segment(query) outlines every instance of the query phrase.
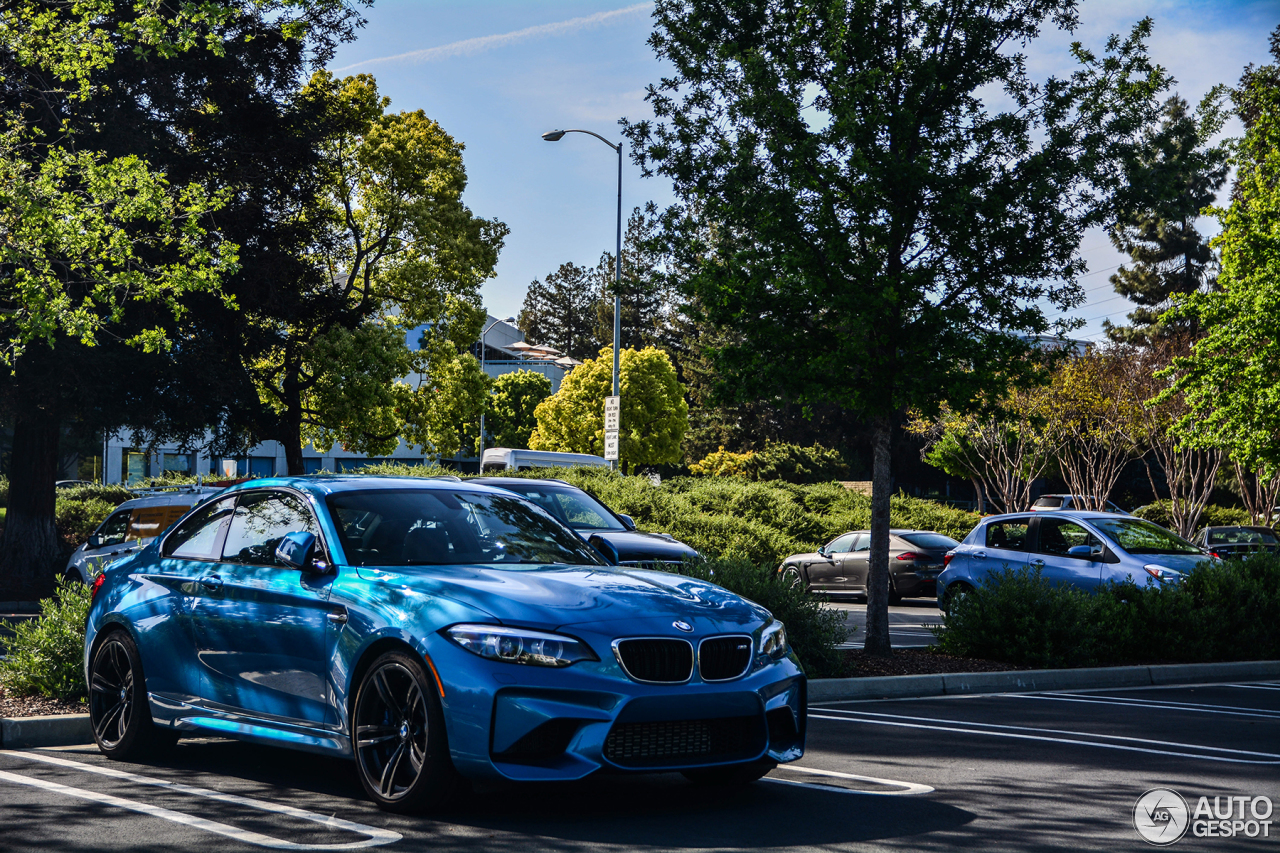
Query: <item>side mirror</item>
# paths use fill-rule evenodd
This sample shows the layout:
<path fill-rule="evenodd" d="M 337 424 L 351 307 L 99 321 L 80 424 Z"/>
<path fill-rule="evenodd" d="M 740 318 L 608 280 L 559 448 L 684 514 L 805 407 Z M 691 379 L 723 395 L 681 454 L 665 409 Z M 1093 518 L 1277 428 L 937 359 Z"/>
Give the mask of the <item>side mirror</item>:
<path fill-rule="evenodd" d="M 820 556 L 825 558 L 830 556 L 825 545 L 819 547 L 816 553 Z"/>
<path fill-rule="evenodd" d="M 627 530 L 632 531 L 636 530 L 636 524 L 631 516 L 624 514 L 618 514 L 619 519 Z"/>
<path fill-rule="evenodd" d="M 87 548 L 95 549 L 101 547 L 102 547 L 102 537 L 98 534 L 94 533 L 89 536 L 86 543 Z"/>
<path fill-rule="evenodd" d="M 604 556 L 609 563 L 616 566 L 620 560 L 620 555 L 615 547 L 603 537 L 598 534 L 593 534 L 588 538 L 588 543 Z"/>
<path fill-rule="evenodd" d="M 1094 551 L 1089 545 L 1077 545 L 1069 548 L 1067 552 L 1068 556 L 1080 558 L 1092 558 L 1094 555 Z"/>
<path fill-rule="evenodd" d="M 313 534 L 307 532 L 299 531 L 287 533 L 281 540 L 275 550 L 275 556 L 283 565 L 302 571 L 323 571 L 328 569 L 324 563 L 316 563 L 312 560 L 317 540 Z"/>

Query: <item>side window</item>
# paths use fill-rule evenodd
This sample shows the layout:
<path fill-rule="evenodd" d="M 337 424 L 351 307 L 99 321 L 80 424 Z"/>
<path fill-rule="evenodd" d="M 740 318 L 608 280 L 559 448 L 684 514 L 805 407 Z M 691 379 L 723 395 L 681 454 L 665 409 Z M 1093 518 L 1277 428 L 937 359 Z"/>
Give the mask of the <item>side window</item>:
<path fill-rule="evenodd" d="M 855 551 L 869 551 L 871 541 L 871 537 L 869 533 L 862 533 L 856 535 L 855 541 L 852 550 Z"/>
<path fill-rule="evenodd" d="M 263 565 L 280 565 L 273 553 L 286 533 L 304 531 L 320 536 L 310 510 L 301 498 L 285 493 L 260 492 L 243 495 L 238 501 L 222 553 L 224 561 Z"/>
<path fill-rule="evenodd" d="M 102 547 L 124 544 L 131 514 L 130 510 L 126 509 L 118 511 L 107 518 L 100 526 L 96 532 L 100 539 Z"/>
<path fill-rule="evenodd" d="M 234 499 L 228 498 L 206 506 L 190 516 L 175 529 L 164 541 L 164 556 L 177 558 L 211 560 L 217 559 L 216 550 L 224 525 L 228 523 L 234 508 Z"/>
<path fill-rule="evenodd" d="M 988 525 L 986 531 L 986 547 L 1017 551 L 1027 551 L 1027 538 L 1029 523 L 1029 519 L 1014 519 L 1006 521 L 995 522 Z"/>
<path fill-rule="evenodd" d="M 852 551 L 856 534 L 845 534 L 832 541 L 825 549 L 827 554 L 842 553 Z"/>
<path fill-rule="evenodd" d="M 1099 540 L 1080 525 L 1063 519 L 1044 518 L 1040 520 L 1039 531 L 1038 552 L 1048 555 L 1067 556 L 1068 549 L 1082 544 L 1092 547 L 1102 544 Z"/>

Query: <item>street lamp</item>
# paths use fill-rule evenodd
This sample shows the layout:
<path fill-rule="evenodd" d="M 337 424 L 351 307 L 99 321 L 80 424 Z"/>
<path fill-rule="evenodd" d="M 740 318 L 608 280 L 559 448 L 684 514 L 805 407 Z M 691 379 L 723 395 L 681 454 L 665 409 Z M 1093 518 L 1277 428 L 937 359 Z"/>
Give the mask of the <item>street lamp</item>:
<path fill-rule="evenodd" d="M 480 337 L 481 347 L 481 360 L 482 374 L 488 375 L 485 369 L 486 363 L 486 353 L 485 336 L 489 330 L 499 323 L 514 324 L 516 321 L 514 317 L 503 318 L 505 319 L 495 320 L 483 329 Z M 483 457 L 485 438 L 485 422 L 484 409 L 482 408 L 480 420 L 479 453 L 481 469 L 481 473 L 483 473 Z"/>
<path fill-rule="evenodd" d="M 622 214 L 622 184 L 623 146 L 621 142 L 614 144 L 598 134 L 588 130 L 570 129 L 550 131 L 542 134 L 543 139 L 550 142 L 557 142 L 567 133 L 575 132 L 588 134 L 600 140 L 618 153 L 617 232 L 617 249 L 615 259 L 615 292 L 613 342 L 613 360 L 612 383 L 614 397 L 620 396 L 619 369 L 620 350 L 621 278 Z M 614 461 L 610 465 L 615 471 L 618 464 Z"/>

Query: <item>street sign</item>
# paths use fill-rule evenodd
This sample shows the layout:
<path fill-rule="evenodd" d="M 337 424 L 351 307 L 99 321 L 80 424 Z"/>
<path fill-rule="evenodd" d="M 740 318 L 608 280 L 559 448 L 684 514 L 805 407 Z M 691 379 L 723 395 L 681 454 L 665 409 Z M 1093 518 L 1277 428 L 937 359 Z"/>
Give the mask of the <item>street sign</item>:
<path fill-rule="evenodd" d="M 604 438 L 604 459 L 608 461 L 617 461 L 619 458 L 619 435 L 616 430 L 612 431 L 606 430 Z"/>
<path fill-rule="evenodd" d="M 604 428 L 606 432 L 612 432 L 617 433 L 620 429 L 620 396 L 607 396 L 605 399 L 604 422 Z"/>

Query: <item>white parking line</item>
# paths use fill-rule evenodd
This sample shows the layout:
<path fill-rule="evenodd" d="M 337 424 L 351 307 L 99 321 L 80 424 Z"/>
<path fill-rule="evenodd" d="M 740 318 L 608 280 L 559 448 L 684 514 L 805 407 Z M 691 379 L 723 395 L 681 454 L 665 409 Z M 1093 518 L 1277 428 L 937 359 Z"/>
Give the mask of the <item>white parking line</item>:
<path fill-rule="evenodd" d="M 1274 756 L 1275 760 L 1258 760 L 1182 752 L 1084 740 L 1028 734 L 1021 732 L 1001 731 L 907 722 L 899 719 L 873 719 L 815 714 L 811 712 L 808 718 L 853 723 L 901 727 L 1034 741 L 1061 743 L 1107 749 L 1231 763 L 1274 765 L 1280 765 L 1280 755 Z M 1205 747 L 1183 747 L 1187 748 L 1210 749 Z"/>
<path fill-rule="evenodd" d="M 1003 699 L 1026 699 L 1112 705 L 1117 706 L 1161 710 L 1236 716 L 1255 717 L 1280 720 L 1280 711 L 1271 711 L 1264 709 L 1176 702 L 1164 700 L 1141 700 L 1116 697 L 1086 697 L 1069 694 L 1043 693 L 1028 693 L 1024 694 L 999 694 Z"/>
<path fill-rule="evenodd" d="M 43 779 L 0 771 L 0 779 L 15 783 L 39 788 L 86 800 L 108 804 L 233 838 L 253 845 L 277 849 L 300 850 L 341 850 L 366 848 L 390 844 L 402 839 L 400 833 L 310 812 L 293 807 L 187 785 L 110 768 L 76 762 L 35 752 L 0 750 L 0 756 L 24 759 L 115 778 L 134 783 L 159 787 L 173 791 L 315 822 L 330 828 L 369 836 L 365 840 L 336 844 L 301 844 L 271 837 L 207 819 L 104 793 L 77 788 Z"/>
<path fill-rule="evenodd" d="M 1091 732 L 1086 732 L 970 721 L 911 716 L 907 715 L 836 709 L 823 709 L 833 713 L 852 716 L 852 718 L 869 717 L 891 719 L 901 719 L 939 724 L 970 726 L 1026 732 L 1033 732 L 1139 743 L 1148 745 L 1173 747 L 1185 749 L 1196 749 L 1212 753 L 1223 753 L 1280 759 L 1280 754 L 1183 743 Z"/>
<path fill-rule="evenodd" d="M 1251 684 L 1233 683 L 1231 684 L 1222 685 L 1229 687 L 1247 689 L 1276 690 L 1280 690 L 1280 684 L 1268 684 L 1264 683 L 1260 684 Z"/>
<path fill-rule="evenodd" d="M 814 787 L 851 793 L 858 793 L 899 796 L 931 793 L 935 790 L 933 787 L 920 784 L 807 767 L 803 767 L 785 763 L 776 769 L 780 770 L 843 779 L 903 789 L 894 791 L 864 791 L 817 783 L 806 783 L 768 777 L 763 777 L 766 781 Z"/>

